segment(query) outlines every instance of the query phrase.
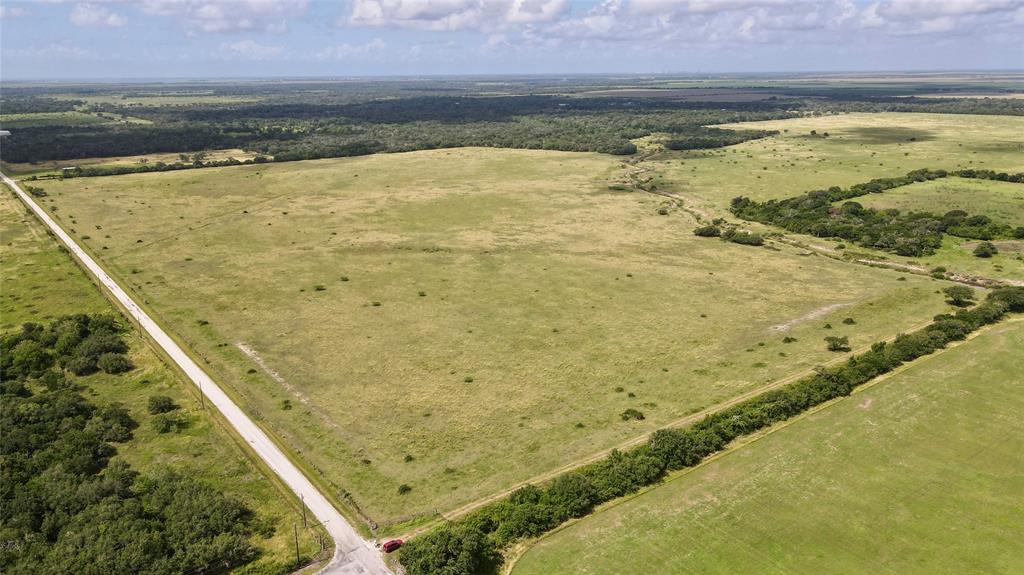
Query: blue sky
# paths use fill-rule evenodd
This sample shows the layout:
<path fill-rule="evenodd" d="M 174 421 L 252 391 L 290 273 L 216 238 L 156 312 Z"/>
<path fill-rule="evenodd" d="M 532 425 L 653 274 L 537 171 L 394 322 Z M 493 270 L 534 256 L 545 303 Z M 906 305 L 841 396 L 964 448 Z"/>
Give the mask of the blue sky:
<path fill-rule="evenodd" d="M 720 72 L 1024 69 L 1024 0 L 458 0 L 143 0 L 118 2 L 34 1 L 0 3 L 0 79 L 63 79 L 474 74 Z"/>

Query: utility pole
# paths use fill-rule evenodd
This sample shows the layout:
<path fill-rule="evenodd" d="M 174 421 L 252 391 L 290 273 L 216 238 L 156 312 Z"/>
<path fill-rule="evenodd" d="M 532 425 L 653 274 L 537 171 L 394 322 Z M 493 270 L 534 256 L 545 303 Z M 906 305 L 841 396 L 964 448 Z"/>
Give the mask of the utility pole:
<path fill-rule="evenodd" d="M 295 546 L 296 560 L 296 568 L 298 568 L 300 564 L 299 546 L 297 534 L 297 524 L 293 524 L 293 529 Z"/>

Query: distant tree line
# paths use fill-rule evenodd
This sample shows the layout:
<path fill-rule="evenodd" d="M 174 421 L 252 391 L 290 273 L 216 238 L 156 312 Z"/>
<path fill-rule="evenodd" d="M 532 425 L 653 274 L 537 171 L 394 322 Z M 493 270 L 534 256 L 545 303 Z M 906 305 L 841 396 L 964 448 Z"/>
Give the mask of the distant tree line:
<path fill-rule="evenodd" d="M 686 150 L 718 148 L 738 144 L 746 141 L 768 137 L 779 134 L 778 130 L 733 130 L 717 128 L 706 128 L 687 134 L 675 135 L 664 143 L 665 147 L 672 150 Z"/>
<path fill-rule="evenodd" d="M 939 316 L 925 329 L 897 336 L 892 342 L 878 342 L 868 351 L 854 356 L 837 368 L 818 367 L 814 374 L 714 414 L 687 428 L 657 430 L 645 445 L 625 451 L 616 451 L 601 461 L 564 474 L 544 485 L 523 487 L 507 497 L 433 531 L 409 541 L 401 550 L 400 560 L 409 575 L 466 575 L 496 572 L 501 550 L 520 540 L 542 534 L 569 519 L 588 515 L 595 506 L 660 481 L 668 472 L 694 466 L 734 440 L 794 416 L 824 402 L 851 394 L 853 389 L 909 361 L 931 353 L 965 337 L 973 331 L 1002 319 L 1008 313 L 1024 313 L 1024 286 L 992 289 L 984 303 Z"/>
<path fill-rule="evenodd" d="M 834 237 L 905 256 L 919 256 L 931 254 L 940 247 L 943 233 L 973 239 L 989 240 L 1001 237 L 1013 237 L 1024 230 L 995 222 L 985 215 L 971 215 L 961 210 L 953 210 L 941 215 L 921 211 L 905 213 L 895 209 L 872 209 L 854 201 L 846 201 L 838 208 L 833 203 L 916 183 L 952 176 L 1013 182 L 1024 182 L 1024 174 L 1011 174 L 986 170 L 953 171 L 920 169 L 897 178 L 879 178 L 844 189 L 839 187 L 813 191 L 791 198 L 758 202 L 742 196 L 732 199 L 731 212 L 742 219 L 778 226 L 793 232 L 822 237 Z"/>
<path fill-rule="evenodd" d="M 207 485 L 169 471 L 141 476 L 123 461 L 112 461 L 118 444 L 130 440 L 137 424 L 126 408 L 117 403 L 97 405 L 83 395 L 83 388 L 69 376 L 101 369 L 116 373 L 130 368 L 119 324 L 109 315 L 79 315 L 60 318 L 45 326 L 27 322 L 20 331 L 0 337 L 0 514 L 0 572 L 11 575 L 40 575 L 74 573 L 84 575 L 175 575 L 185 573 L 225 573 L 254 559 L 258 551 L 249 543 L 249 535 L 259 528 L 252 512 L 245 505 Z"/>

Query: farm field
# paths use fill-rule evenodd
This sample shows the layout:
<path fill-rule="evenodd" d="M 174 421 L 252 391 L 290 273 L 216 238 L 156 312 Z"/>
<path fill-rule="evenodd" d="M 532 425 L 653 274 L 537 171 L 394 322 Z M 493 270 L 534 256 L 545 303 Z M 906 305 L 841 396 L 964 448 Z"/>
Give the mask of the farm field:
<path fill-rule="evenodd" d="M 129 442 L 117 445 L 117 458 L 128 462 L 134 470 L 147 474 L 171 469 L 206 482 L 245 502 L 272 530 L 270 537 L 254 536 L 252 543 L 262 551 L 260 558 L 237 571 L 241 573 L 288 573 L 294 565 L 295 551 L 292 530 L 294 522 L 301 522 L 301 515 L 265 473 L 248 460 L 225 429 L 201 409 L 196 395 L 170 371 L 138 335 L 133 332 L 126 337 L 136 369 L 124 375 L 112 376 L 102 372 L 76 380 L 89 388 L 87 395 L 99 403 L 122 402 L 140 424 Z M 8 332 L 27 322 L 46 323 L 65 314 L 114 312 L 111 306 L 86 276 L 58 246 L 5 186 L 0 194 L 0 266 L 4 271 L 3 289 L 0 293 L 1 331 Z M 147 409 L 148 398 L 153 395 L 166 395 L 178 405 L 188 426 L 176 432 L 162 434 L 153 429 Z M 299 528 L 299 540 L 302 556 L 309 557 L 320 551 L 314 532 Z"/>
<path fill-rule="evenodd" d="M 925 323 L 947 307 L 935 292 L 947 283 L 839 262 L 784 246 L 753 248 L 693 236 L 694 220 L 682 209 L 658 216 L 661 196 L 608 189 L 629 168 L 614 157 L 596 154 L 463 148 L 365 157 L 44 182 L 42 203 L 206 361 L 214 376 L 233 387 L 246 409 L 262 420 L 364 513 L 385 526 L 452 509 L 769 383 L 843 356 L 825 350 L 824 335 L 849 335 L 854 349 Z M 623 422 L 619 415 L 628 407 L 643 411 L 644 421 Z"/>
<path fill-rule="evenodd" d="M 899 176 L 918 168 L 947 169 L 976 168 L 1015 172 L 1024 170 L 1024 117 L 906 113 L 850 113 L 828 116 L 733 124 L 721 127 L 778 130 L 780 135 L 711 151 L 665 152 L 652 156 L 652 163 L 659 173 L 662 186 L 691 198 L 701 207 L 725 215 L 732 198 L 743 195 L 759 201 L 792 197 L 811 190 L 850 185 L 881 177 Z"/>
<path fill-rule="evenodd" d="M 1024 322 L 1018 320 L 996 325 L 957 347 L 923 359 L 872 386 L 647 491 L 598 512 L 535 543 L 514 567 L 512 574 L 693 573 L 1015 573 L 1024 569 L 1020 527 L 1024 524 L 1024 423 L 1018 415 L 1024 407 L 1020 386 L 1024 384 Z"/>

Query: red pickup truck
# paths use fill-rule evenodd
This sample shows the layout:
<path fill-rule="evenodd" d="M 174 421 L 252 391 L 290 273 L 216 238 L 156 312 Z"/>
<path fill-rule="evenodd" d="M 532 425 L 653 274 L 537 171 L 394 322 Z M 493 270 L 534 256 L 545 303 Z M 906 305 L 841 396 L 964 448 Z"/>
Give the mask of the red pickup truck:
<path fill-rule="evenodd" d="M 383 543 L 382 548 L 385 553 L 390 553 L 396 550 L 402 546 L 403 542 L 401 539 L 393 539 L 395 540 L 390 540 Z"/>

